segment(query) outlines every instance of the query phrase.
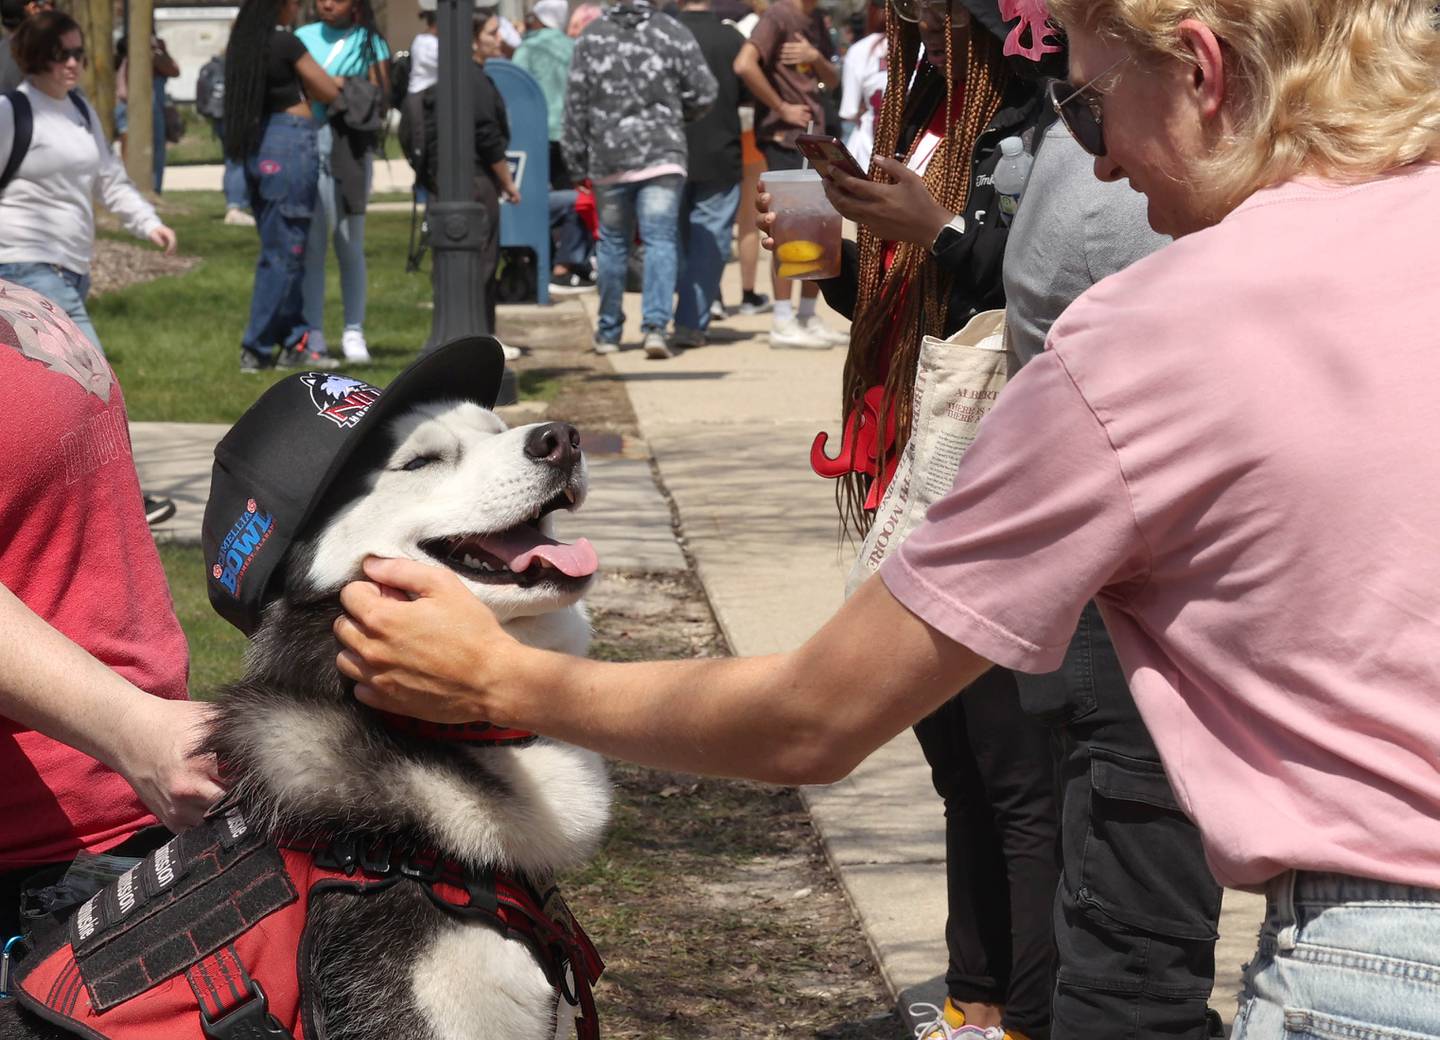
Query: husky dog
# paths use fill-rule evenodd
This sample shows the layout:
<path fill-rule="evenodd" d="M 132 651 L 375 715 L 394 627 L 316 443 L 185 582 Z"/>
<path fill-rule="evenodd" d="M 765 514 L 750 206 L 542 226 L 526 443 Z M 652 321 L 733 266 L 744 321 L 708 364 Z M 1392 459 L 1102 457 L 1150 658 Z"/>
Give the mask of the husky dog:
<path fill-rule="evenodd" d="M 251 824 L 274 836 L 304 832 L 358 834 L 543 881 L 582 863 L 595 848 L 609 816 L 610 790 L 602 761 L 592 753 L 543 738 L 517 747 L 438 742 L 386 727 L 378 714 L 356 703 L 335 667 L 338 593 L 368 555 L 409 558 L 450 569 L 523 643 L 577 654 L 585 652 L 589 628 L 581 601 L 597 570 L 594 552 L 583 538 L 573 546 L 554 541 L 550 513 L 582 505 L 588 477 L 574 427 L 548 422 L 509 430 L 494 414 L 471 402 L 419 404 L 399 413 L 358 448 L 281 564 L 280 593 L 266 607 L 247 651 L 245 677 L 225 690 L 210 740 L 230 783 L 230 797 Z M 304 961 L 316 1035 L 334 1040 L 542 1040 L 569 1032 L 570 1013 L 528 945 L 438 908 L 416 884 L 399 884 L 362 898 L 312 897 Z M 19 1010 L 0 1008 L 0 1039 L 70 1037 Z"/>

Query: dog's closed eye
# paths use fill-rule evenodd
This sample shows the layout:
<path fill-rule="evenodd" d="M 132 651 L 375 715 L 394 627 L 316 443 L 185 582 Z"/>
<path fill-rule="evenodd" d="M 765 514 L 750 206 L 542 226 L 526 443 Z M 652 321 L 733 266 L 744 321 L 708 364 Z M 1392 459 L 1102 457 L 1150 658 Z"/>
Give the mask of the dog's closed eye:
<path fill-rule="evenodd" d="M 439 455 L 421 455 L 413 458 L 404 463 L 400 468 L 405 471 L 415 471 L 440 460 Z"/>

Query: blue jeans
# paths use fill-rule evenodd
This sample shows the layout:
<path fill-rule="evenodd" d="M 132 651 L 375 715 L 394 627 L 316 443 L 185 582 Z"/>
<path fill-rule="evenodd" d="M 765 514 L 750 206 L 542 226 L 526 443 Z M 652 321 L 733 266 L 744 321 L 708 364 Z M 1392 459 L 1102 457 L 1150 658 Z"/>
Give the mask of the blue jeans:
<path fill-rule="evenodd" d="M 249 202 L 243 163 L 226 157 L 224 163 L 222 186 L 227 209 L 245 209 L 249 207 Z M 212 131 L 217 140 L 221 141 L 223 147 L 223 120 L 211 120 Z"/>
<path fill-rule="evenodd" d="M 1260 932 L 1258 953 L 1247 968 L 1232 1040 L 1423 1040 L 1440 1036 L 1440 890 L 1415 888 L 1338 875 L 1288 872 L 1273 880 L 1267 888 L 1267 918 Z"/>
<path fill-rule="evenodd" d="M 97 334 L 84 303 L 91 281 L 90 276 L 45 263 L 0 263 L 0 278 L 28 288 L 47 298 L 66 313 L 95 346 L 103 351 Z"/>
<path fill-rule="evenodd" d="M 680 203 L 685 180 L 681 174 L 669 174 L 636 182 L 596 186 L 600 231 L 597 253 L 599 298 L 599 314 L 596 336 L 601 342 L 618 343 L 623 329 L 623 297 L 629 250 L 638 216 L 639 234 L 645 246 L 641 332 L 665 332 L 671 319 L 677 273 L 677 229 Z"/>
<path fill-rule="evenodd" d="M 318 193 L 304 254 L 304 314 L 307 327 L 323 334 L 325 291 L 325 271 L 331 233 L 339 267 L 344 329 L 363 329 L 367 299 L 367 272 L 364 250 L 365 214 L 342 216 L 337 183 L 331 174 L 330 157 L 333 139 L 333 129 L 327 124 L 320 127 L 317 133 L 319 160 Z M 366 155 L 366 193 L 368 197 L 373 174 L 373 157 Z"/>
<path fill-rule="evenodd" d="M 577 192 L 573 190 L 550 190 L 548 195 L 550 227 L 555 240 L 553 263 L 565 267 L 573 272 L 587 273 L 590 265 L 591 238 L 576 209 Z"/>
<path fill-rule="evenodd" d="M 273 345 L 292 346 L 306 331 L 302 304 L 303 258 L 316 198 L 317 159 L 315 126 L 309 118 L 277 113 L 267 117 L 258 151 L 245 159 L 245 175 L 260 242 L 249 322 L 242 340 L 242 348 L 266 356 Z"/>
<path fill-rule="evenodd" d="M 677 288 L 678 294 L 675 322 L 677 328 L 705 330 L 710 322 L 710 306 L 719 297 L 720 285 L 740 198 L 740 184 L 692 183 L 686 185 L 682 202 L 680 228 L 684 248 Z"/>

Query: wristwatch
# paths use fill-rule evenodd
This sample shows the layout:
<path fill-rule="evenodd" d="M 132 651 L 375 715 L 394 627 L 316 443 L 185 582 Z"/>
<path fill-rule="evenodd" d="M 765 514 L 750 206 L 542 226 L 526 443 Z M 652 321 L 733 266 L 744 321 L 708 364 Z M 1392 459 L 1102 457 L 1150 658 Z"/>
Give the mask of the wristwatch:
<path fill-rule="evenodd" d="M 965 221 L 962 215 L 956 215 L 945 225 L 938 232 L 930 248 L 932 255 L 937 256 L 944 250 L 953 245 L 965 232 Z"/>

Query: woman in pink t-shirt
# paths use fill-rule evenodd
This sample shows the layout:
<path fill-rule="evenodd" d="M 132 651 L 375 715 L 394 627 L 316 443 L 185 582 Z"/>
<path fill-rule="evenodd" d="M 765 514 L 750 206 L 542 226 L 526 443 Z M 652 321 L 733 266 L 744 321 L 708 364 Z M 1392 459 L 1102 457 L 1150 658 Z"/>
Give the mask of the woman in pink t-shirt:
<path fill-rule="evenodd" d="M 1432 0 L 1050 0 L 1069 37 L 1071 70 L 1054 101 L 1106 180 L 1124 179 L 1147 196 L 1150 224 L 1178 241 L 1089 290 L 1056 323 L 1045 350 L 1009 386 L 966 456 L 953 489 L 885 567 L 798 651 L 759 659 L 604 665 L 518 646 L 448 573 L 402 561 L 370 561 L 370 578 L 418 595 L 387 599 L 369 582 L 345 590 L 341 665 L 364 702 L 444 722 L 487 718 L 648 764 L 795 783 L 832 781 L 992 664 L 1039 673 L 1057 667 L 1085 601 L 1096 598 L 1181 805 L 1197 823 L 1218 880 L 1267 892 L 1270 912 L 1246 975 L 1235 1038 L 1440 1038 L 1440 454 L 1440 336 L 1434 329 L 1440 270 L 1440 32 Z"/>

